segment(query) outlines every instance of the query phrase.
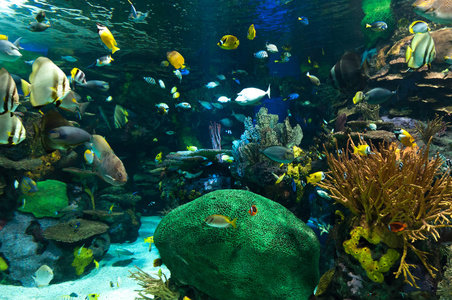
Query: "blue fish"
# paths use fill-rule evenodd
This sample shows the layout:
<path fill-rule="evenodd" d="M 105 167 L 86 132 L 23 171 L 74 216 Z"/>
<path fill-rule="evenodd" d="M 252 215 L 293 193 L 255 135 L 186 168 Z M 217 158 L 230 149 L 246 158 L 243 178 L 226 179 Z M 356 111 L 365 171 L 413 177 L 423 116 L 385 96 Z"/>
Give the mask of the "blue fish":
<path fill-rule="evenodd" d="M 299 20 L 301 24 L 305 25 L 305 26 L 309 24 L 308 18 L 303 16 L 302 17 L 298 17 L 298 21 Z"/>
<path fill-rule="evenodd" d="M 299 94 L 295 93 L 293 93 L 289 95 L 284 99 L 283 100 L 283 101 L 288 100 L 294 100 L 298 98 L 299 98 Z"/>
<path fill-rule="evenodd" d="M 182 76 L 183 75 L 188 75 L 190 73 L 189 70 L 185 69 L 179 69 L 179 70 Z"/>
<path fill-rule="evenodd" d="M 293 192 L 296 192 L 296 187 L 297 189 L 296 184 L 296 183 L 294 179 L 292 177 L 292 188 Z"/>
<path fill-rule="evenodd" d="M 80 227 L 80 222 L 77 222 L 74 226 L 75 230 L 76 229 Z"/>
<path fill-rule="evenodd" d="M 239 79 L 235 78 L 233 79 L 237 84 L 241 84 L 240 83 Z"/>

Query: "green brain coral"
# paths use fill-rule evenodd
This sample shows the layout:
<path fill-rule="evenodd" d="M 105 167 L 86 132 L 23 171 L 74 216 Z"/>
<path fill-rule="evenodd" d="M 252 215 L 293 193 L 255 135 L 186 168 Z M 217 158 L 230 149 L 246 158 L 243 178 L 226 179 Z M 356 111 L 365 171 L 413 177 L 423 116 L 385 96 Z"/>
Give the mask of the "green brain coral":
<path fill-rule="evenodd" d="M 43 181 L 37 182 L 38 192 L 32 195 L 25 195 L 21 194 L 19 197 L 19 202 L 24 204 L 17 210 L 24 212 L 32 213 L 36 218 L 49 217 L 61 217 L 56 213 L 60 210 L 68 206 L 67 187 L 65 183 L 55 180 L 47 180 Z"/>
<path fill-rule="evenodd" d="M 179 282 L 187 284 L 219 300 L 290 299 L 307 299 L 313 292 L 319 280 L 319 263 L 320 247 L 317 237 L 311 229 L 288 210 L 276 202 L 250 192 L 239 190 L 219 190 L 208 194 L 175 209 L 162 219 L 154 233 L 154 240 L 164 264 L 170 269 L 172 278 Z M 204 221 L 207 217 L 214 214 L 218 214 L 237 219 L 237 228 L 218 228 L 207 225 Z M 247 213 L 252 204 L 259 210 L 254 217 Z"/>

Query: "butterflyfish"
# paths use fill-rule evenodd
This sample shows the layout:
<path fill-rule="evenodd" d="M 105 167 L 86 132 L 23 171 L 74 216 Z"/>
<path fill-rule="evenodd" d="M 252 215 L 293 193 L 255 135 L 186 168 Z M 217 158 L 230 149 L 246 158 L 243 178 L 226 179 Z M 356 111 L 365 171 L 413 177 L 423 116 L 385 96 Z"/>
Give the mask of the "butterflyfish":
<path fill-rule="evenodd" d="M 175 69 L 181 69 L 185 68 L 185 60 L 184 58 L 179 52 L 175 51 L 170 51 L 172 52 L 167 52 L 167 58 L 168 60 Z"/>
<path fill-rule="evenodd" d="M 114 38 L 112 34 L 109 29 L 105 26 L 100 24 L 101 23 L 97 23 L 97 25 L 98 33 L 102 41 L 105 45 L 106 47 L 112 51 L 112 55 L 113 54 L 117 51 L 121 49 L 117 47 L 117 43 Z"/>
<path fill-rule="evenodd" d="M 236 49 L 239 45 L 239 41 L 235 36 L 231 35 L 226 35 L 222 37 L 219 43 L 217 43 L 218 46 L 223 49 L 230 50 Z"/>
<path fill-rule="evenodd" d="M 22 194 L 30 196 L 36 194 L 34 193 L 38 192 L 38 188 L 36 182 L 31 179 L 32 178 L 27 177 L 23 177 L 20 182 L 19 187 L 20 190 Z"/>
<path fill-rule="evenodd" d="M 256 36 L 256 31 L 254 25 L 255 24 L 251 24 L 248 30 L 247 38 L 250 40 L 253 40 Z"/>
<path fill-rule="evenodd" d="M 116 104 L 114 114 L 114 118 L 115 128 L 122 128 L 126 123 L 127 125 L 128 120 L 127 116 L 129 115 L 127 111 L 121 106 Z"/>
<path fill-rule="evenodd" d="M 77 68 L 73 68 L 71 71 L 71 77 L 75 82 L 80 83 L 86 83 L 86 78 L 84 72 Z"/>

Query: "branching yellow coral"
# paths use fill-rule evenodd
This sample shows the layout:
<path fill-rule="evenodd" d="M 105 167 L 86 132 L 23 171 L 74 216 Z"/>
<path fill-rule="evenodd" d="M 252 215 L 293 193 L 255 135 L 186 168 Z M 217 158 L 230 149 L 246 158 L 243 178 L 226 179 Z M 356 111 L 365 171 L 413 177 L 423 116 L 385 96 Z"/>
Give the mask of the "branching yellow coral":
<path fill-rule="evenodd" d="M 441 158 L 437 157 L 429 159 L 428 155 L 429 145 L 423 150 L 415 149 L 398 150 L 396 143 L 380 145 L 380 150 L 371 144 L 373 154 L 366 156 L 353 155 L 350 151 L 353 141 L 349 139 L 347 149 L 336 158 L 333 153 L 326 153 L 330 169 L 325 180 L 316 184 L 321 188 L 329 190 L 332 199 L 348 208 L 355 216 L 355 221 L 365 228 L 372 228 L 390 248 L 402 247 L 403 251 L 399 268 L 396 274 L 396 278 L 403 273 L 406 282 L 417 287 L 415 280 L 409 270 L 410 266 L 405 259 L 409 248 L 419 257 L 431 276 L 435 276 L 436 269 L 427 262 L 427 253 L 417 250 L 412 243 L 417 240 L 425 240 L 430 236 L 436 240 L 439 236 L 437 229 L 444 227 L 452 227 L 451 221 L 452 209 L 452 189 L 451 178 L 448 173 L 441 174 L 440 167 L 443 162 Z M 399 233 L 390 232 L 387 228 L 392 222 L 402 222 L 407 224 L 407 228 Z"/>

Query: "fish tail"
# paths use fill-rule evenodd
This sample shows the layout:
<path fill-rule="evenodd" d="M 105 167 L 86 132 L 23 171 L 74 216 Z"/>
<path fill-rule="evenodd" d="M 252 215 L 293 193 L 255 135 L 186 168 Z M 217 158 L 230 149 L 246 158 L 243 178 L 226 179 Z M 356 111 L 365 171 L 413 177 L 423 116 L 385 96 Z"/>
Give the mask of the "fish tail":
<path fill-rule="evenodd" d="M 82 116 L 84 115 L 86 109 L 90 103 L 91 102 L 82 102 L 84 103 L 80 103 L 78 107 L 79 107 L 79 111 Z"/>
<path fill-rule="evenodd" d="M 114 45 L 112 45 L 112 54 L 113 54 L 117 51 L 121 49 L 119 48 Z"/>
<path fill-rule="evenodd" d="M 358 149 L 355 145 L 353 151 L 354 154 L 358 153 Z"/>
<path fill-rule="evenodd" d="M 268 98 L 271 98 L 270 93 L 270 83 L 268 87 L 268 88 L 266 92 L 266 93 L 268 96 Z"/>
<path fill-rule="evenodd" d="M 234 219 L 229 223 L 235 228 L 237 228 L 236 224 L 237 218 L 236 218 Z"/>
<path fill-rule="evenodd" d="M 369 24 L 366 24 L 366 28 L 368 28 L 373 27 Z"/>
<path fill-rule="evenodd" d="M 23 90 L 24 96 L 28 96 L 29 95 L 31 91 L 31 87 L 30 83 L 29 83 L 26 81 L 22 79 L 21 82 L 22 92 Z"/>

